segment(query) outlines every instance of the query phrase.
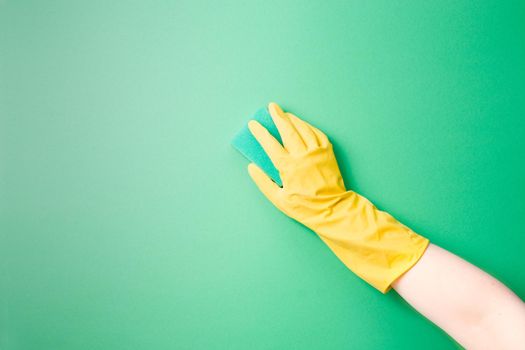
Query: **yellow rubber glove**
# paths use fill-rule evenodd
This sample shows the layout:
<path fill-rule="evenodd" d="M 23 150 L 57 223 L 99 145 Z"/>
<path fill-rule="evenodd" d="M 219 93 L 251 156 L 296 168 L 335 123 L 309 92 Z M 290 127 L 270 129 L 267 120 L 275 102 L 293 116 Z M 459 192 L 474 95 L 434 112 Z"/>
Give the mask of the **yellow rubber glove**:
<path fill-rule="evenodd" d="M 261 124 L 253 120 L 249 122 L 249 129 L 261 145 L 279 171 L 283 184 L 282 188 L 273 182 L 262 170 L 252 163 L 248 168 L 250 175 L 261 191 L 275 206 L 286 214 L 316 232 L 346 266 L 363 279 L 383 293 L 389 290 L 392 283 L 415 264 L 424 253 L 429 241 L 400 223 L 387 213 L 379 210 L 365 198 L 352 191 L 346 190 L 331 144 L 324 133 L 290 113 L 284 113 L 276 103 L 270 103 L 268 107 L 273 120 L 278 129 L 283 142 L 282 146 Z"/>

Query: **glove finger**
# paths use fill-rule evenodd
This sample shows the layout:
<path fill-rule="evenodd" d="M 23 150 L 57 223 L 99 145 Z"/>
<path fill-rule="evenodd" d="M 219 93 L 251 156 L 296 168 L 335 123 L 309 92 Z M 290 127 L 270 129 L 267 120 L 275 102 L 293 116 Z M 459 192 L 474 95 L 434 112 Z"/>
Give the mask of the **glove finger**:
<path fill-rule="evenodd" d="M 291 113 L 286 113 L 289 119 L 293 124 L 301 136 L 305 144 L 307 149 L 314 149 L 319 146 L 319 142 L 316 135 L 310 125 L 298 117 Z"/>
<path fill-rule="evenodd" d="M 324 147 L 328 146 L 330 143 L 330 142 L 327 136 L 321 131 L 315 127 L 311 125 L 309 125 L 311 129 L 316 136 L 319 146 Z"/>
<path fill-rule="evenodd" d="M 249 174 L 262 193 L 277 207 L 279 208 L 278 201 L 278 196 L 281 190 L 281 188 L 266 175 L 263 170 L 253 163 L 248 165 L 248 170 Z"/>
<path fill-rule="evenodd" d="M 271 135 L 269 131 L 258 122 L 252 119 L 248 124 L 248 128 L 252 134 L 259 143 L 266 153 L 276 168 L 279 170 L 280 165 L 281 161 L 286 154 L 286 151 L 280 143 Z"/>
<path fill-rule="evenodd" d="M 283 142 L 285 149 L 290 152 L 298 152 L 306 150 L 306 145 L 292 123 L 285 114 L 282 110 L 277 104 L 273 102 L 269 104 L 268 109 L 277 128 L 279 132 Z"/>

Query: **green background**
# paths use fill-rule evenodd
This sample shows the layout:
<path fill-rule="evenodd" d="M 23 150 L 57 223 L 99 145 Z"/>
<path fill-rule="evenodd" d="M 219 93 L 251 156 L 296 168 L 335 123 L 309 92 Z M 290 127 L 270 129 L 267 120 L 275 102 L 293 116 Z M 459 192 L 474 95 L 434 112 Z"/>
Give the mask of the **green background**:
<path fill-rule="evenodd" d="M 525 173 L 525 3 L 494 1 L 264 1 L 258 2 L 136 1 L 2 1 L 0 7 L 0 55 L 2 291 L 1 349 L 457 349 L 448 336 L 408 307 L 394 291 L 383 296 L 349 272 L 313 234 L 278 212 L 258 191 L 246 173 L 246 162 L 228 143 L 250 114 L 273 99 L 326 132 L 333 142 L 347 184 L 431 240 L 492 273 L 520 295 L 525 295 L 524 261 Z"/>

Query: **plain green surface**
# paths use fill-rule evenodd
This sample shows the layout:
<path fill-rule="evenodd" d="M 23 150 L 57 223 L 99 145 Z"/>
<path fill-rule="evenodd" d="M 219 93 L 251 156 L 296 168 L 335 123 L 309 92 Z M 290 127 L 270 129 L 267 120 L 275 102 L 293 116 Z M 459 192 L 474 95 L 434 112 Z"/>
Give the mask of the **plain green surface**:
<path fill-rule="evenodd" d="M 453 349 L 457 347 L 445 334 L 410 309 L 394 292 L 382 295 L 349 272 L 315 236 L 274 209 L 257 190 L 246 173 L 246 160 L 229 145 L 232 137 L 256 109 L 273 99 L 326 132 L 333 140 L 346 183 L 432 241 L 483 267 L 524 297 L 525 137 L 525 9 L 524 2 L 418 1 L 400 3 L 391 1 L 274 1 L 248 2 L 144 1 L 3 1 L 0 6 L 1 175 L 3 305 L 1 329 L 2 349 Z"/>

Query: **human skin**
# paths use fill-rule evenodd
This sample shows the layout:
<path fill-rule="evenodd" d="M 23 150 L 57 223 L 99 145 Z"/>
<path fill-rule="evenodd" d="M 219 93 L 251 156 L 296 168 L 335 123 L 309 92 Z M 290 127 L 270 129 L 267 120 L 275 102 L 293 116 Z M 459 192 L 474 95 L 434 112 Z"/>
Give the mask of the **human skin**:
<path fill-rule="evenodd" d="M 409 270 L 391 285 L 400 295 L 405 300 L 424 316 L 441 328 L 463 346 L 468 349 L 523 349 L 525 345 L 525 303 L 507 287 L 490 275 L 459 257 L 435 245 L 430 244 L 421 259 Z"/>

